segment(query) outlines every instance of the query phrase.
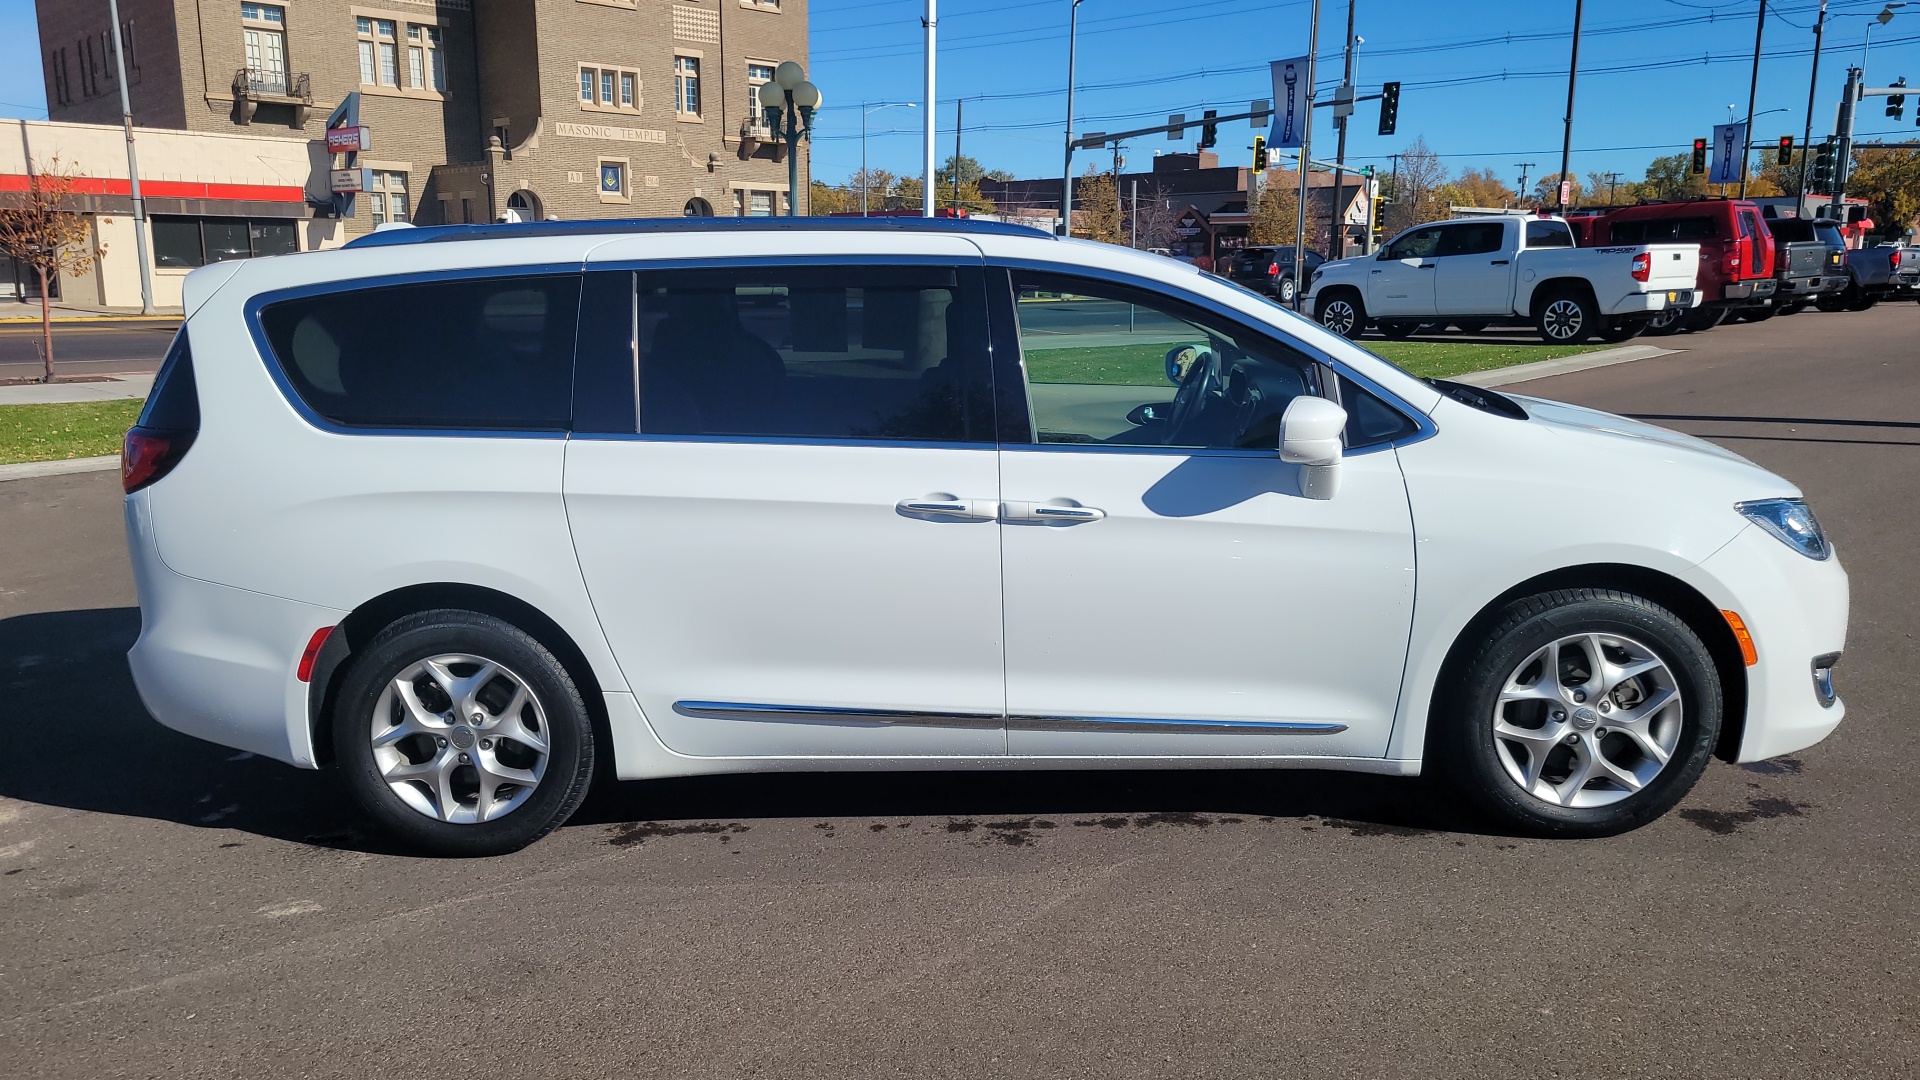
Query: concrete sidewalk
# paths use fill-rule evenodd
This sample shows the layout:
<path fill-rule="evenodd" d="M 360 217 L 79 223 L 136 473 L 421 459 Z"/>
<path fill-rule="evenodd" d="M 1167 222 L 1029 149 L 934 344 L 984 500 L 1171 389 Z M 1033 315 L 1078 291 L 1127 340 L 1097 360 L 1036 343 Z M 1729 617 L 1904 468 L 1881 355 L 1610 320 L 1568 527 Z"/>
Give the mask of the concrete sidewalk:
<path fill-rule="evenodd" d="M 178 320 L 184 315 L 180 307 L 158 308 L 153 315 L 144 315 L 136 308 L 123 308 L 71 305 L 55 302 L 49 315 L 55 323 L 82 321 L 129 321 Z M 8 298 L 0 300 L 0 325 L 37 324 L 41 323 L 41 312 L 37 301 L 18 302 Z"/>
<path fill-rule="evenodd" d="M 101 377 L 105 381 L 59 382 L 48 384 L 32 383 L 0 386 L 0 405 L 42 404 L 103 401 L 146 398 L 156 375 L 152 373 L 130 373 Z"/>

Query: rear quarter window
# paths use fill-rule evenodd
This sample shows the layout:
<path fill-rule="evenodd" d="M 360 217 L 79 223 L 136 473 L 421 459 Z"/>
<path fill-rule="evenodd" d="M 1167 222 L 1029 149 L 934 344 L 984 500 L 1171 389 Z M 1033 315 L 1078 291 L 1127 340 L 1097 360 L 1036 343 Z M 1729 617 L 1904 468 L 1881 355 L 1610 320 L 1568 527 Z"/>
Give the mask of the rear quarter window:
<path fill-rule="evenodd" d="M 570 418 L 572 369 L 580 284 L 577 274 L 421 282 L 335 292 L 269 303 L 259 315 L 274 358 L 299 399 L 322 418 L 351 427 L 564 430 Z"/>

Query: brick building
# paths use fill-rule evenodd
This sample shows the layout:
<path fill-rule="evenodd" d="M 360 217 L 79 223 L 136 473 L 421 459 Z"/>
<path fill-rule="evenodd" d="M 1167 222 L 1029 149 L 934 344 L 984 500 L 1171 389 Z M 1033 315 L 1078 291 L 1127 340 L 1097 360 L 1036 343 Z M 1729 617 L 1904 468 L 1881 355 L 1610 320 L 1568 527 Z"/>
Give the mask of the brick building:
<path fill-rule="evenodd" d="M 214 133 L 257 133 L 320 140 L 326 118 L 349 91 L 361 94 L 360 119 L 373 141 L 358 163 L 373 170 L 374 189 L 357 198 L 344 232 L 350 237 L 391 219 L 429 224 L 492 220 L 509 209 L 524 218 L 779 212 L 787 199 L 787 169 L 757 126 L 754 90 L 781 60 L 806 61 L 806 0 L 213 0 L 119 0 L 131 101 L 136 125 Z M 51 121 L 118 124 L 119 103 L 107 0 L 38 0 L 38 17 Z"/>

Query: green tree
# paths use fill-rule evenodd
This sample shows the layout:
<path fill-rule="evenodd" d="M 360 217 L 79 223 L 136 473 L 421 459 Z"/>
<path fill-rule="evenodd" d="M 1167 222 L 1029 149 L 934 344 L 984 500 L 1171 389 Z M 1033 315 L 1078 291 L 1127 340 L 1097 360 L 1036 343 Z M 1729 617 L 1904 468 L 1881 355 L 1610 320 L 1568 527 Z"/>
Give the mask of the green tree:
<path fill-rule="evenodd" d="M 1292 245 L 1295 241 L 1299 218 L 1297 192 L 1291 185 L 1270 179 L 1261 185 L 1259 194 L 1250 207 L 1250 221 L 1249 242 L 1254 245 Z"/>
<path fill-rule="evenodd" d="M 808 209 L 810 215 L 821 216 L 858 210 L 858 192 L 849 190 L 846 186 L 832 186 L 818 180 L 810 182 Z"/>
<path fill-rule="evenodd" d="M 1866 145 L 1856 149 L 1853 169 L 1848 178 L 1847 194 L 1869 200 L 1870 215 L 1882 231 L 1902 237 L 1920 215 L 1920 151 L 1904 149 L 1887 149 Z"/>
<path fill-rule="evenodd" d="M 1691 163 L 1690 152 L 1654 158 L 1648 165 L 1644 180 L 1639 186 L 1639 197 L 1649 199 L 1678 199 L 1707 194 L 1706 174 L 1695 174 L 1690 171 Z"/>

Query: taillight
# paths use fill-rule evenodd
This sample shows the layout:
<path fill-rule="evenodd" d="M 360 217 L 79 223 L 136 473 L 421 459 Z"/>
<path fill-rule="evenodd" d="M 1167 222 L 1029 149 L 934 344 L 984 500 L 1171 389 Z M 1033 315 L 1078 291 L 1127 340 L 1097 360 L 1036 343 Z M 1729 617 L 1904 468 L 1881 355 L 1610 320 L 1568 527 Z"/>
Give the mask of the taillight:
<path fill-rule="evenodd" d="M 1889 251 L 1889 261 L 1890 269 L 1897 271 L 1901 264 L 1901 250 L 1896 248 Z"/>
<path fill-rule="evenodd" d="M 1631 274 L 1634 280 L 1641 282 L 1647 282 L 1650 276 L 1651 256 L 1649 252 L 1642 252 L 1633 257 L 1631 265 Z"/>
<path fill-rule="evenodd" d="M 1267 272 L 1268 276 L 1277 277 L 1279 273 L 1278 263 L 1270 263 L 1267 268 Z"/>
<path fill-rule="evenodd" d="M 135 426 L 129 430 L 124 438 L 121 459 L 124 492 L 131 493 L 147 486 L 162 478 L 178 464 L 193 443 L 196 432 Z"/>

